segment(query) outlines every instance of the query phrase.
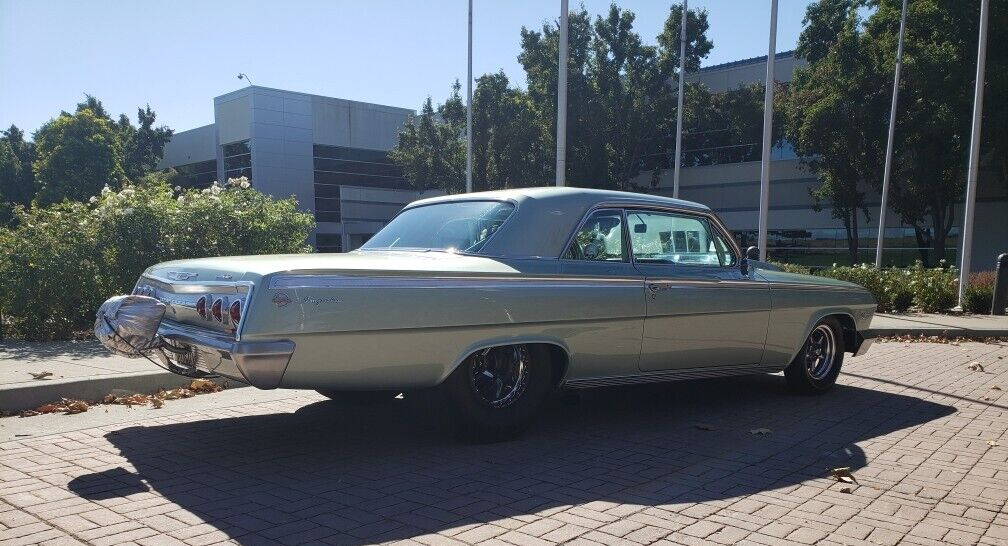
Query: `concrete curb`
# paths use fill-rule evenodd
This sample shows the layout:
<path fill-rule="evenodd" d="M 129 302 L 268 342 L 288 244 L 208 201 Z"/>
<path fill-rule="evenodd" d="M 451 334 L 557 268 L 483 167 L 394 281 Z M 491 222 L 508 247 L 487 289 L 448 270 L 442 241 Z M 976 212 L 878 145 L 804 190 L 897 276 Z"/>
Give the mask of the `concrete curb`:
<path fill-rule="evenodd" d="M 101 400 L 105 395 L 118 390 L 134 393 L 154 393 L 161 389 L 170 389 L 188 385 L 192 379 L 165 371 L 147 371 L 141 372 L 102 375 L 76 379 L 42 381 L 24 384 L 7 385 L 0 387 L 0 410 L 9 411 L 18 411 L 35 408 L 46 403 L 56 402 L 63 398 L 80 399 L 88 401 Z M 229 388 L 244 387 L 244 383 L 230 382 Z"/>
<path fill-rule="evenodd" d="M 925 328 L 903 327 L 882 327 L 869 329 L 877 336 L 901 336 L 905 335 L 920 336 L 961 337 L 976 339 L 980 339 L 1008 337 L 1008 329 L 987 329 L 957 328 L 953 327 L 943 328 L 935 327 Z"/>

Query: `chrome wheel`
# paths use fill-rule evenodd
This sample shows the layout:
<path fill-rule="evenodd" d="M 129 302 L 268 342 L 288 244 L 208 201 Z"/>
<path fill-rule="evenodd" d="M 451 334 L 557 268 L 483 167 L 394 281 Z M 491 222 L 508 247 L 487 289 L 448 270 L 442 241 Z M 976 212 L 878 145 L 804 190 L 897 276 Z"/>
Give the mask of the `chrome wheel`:
<path fill-rule="evenodd" d="M 805 366 L 809 377 L 815 380 L 821 380 L 829 375 L 834 365 L 837 345 L 833 329 L 827 324 L 820 324 L 811 333 L 805 345 Z"/>
<path fill-rule="evenodd" d="M 523 344 L 486 349 L 477 354 L 473 360 L 470 371 L 470 385 L 480 401 L 494 408 L 505 408 L 520 399 L 528 383 L 529 363 L 529 352 Z"/>

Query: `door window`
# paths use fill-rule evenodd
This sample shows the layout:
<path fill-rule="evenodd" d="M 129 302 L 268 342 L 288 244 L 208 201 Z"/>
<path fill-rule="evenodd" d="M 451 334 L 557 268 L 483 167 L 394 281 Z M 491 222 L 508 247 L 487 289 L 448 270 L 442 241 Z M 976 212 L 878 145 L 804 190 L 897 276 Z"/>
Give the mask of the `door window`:
<path fill-rule="evenodd" d="M 718 241 L 707 219 L 690 215 L 650 211 L 627 211 L 627 219 L 630 241 L 635 261 L 641 263 L 670 263 L 688 265 L 727 266 L 731 253 L 725 254 L 723 249 L 724 241 Z"/>
<path fill-rule="evenodd" d="M 575 235 L 568 248 L 563 254 L 562 259 L 573 260 L 607 262 L 621 262 L 628 261 L 628 255 L 624 243 L 624 225 L 622 211 L 617 209 L 606 209 L 593 212 Z"/>

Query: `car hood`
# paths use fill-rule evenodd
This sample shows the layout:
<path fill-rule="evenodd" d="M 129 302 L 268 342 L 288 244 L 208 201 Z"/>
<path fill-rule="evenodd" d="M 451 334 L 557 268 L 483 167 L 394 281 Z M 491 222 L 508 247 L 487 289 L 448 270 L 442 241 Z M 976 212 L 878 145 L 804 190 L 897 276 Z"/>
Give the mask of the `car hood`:
<path fill-rule="evenodd" d="M 765 269 L 759 268 L 757 273 L 770 282 L 772 290 L 774 284 L 796 284 L 818 286 L 826 288 L 845 289 L 868 292 L 865 288 L 855 283 L 845 281 L 816 275 L 809 275 L 785 272 L 777 270 Z"/>
<path fill-rule="evenodd" d="M 195 282 L 210 281 L 255 281 L 264 276 L 277 273 L 318 274 L 334 273 L 367 275 L 426 274 L 462 273 L 469 274 L 518 274 L 517 270 L 492 258 L 437 251 L 355 251 L 341 254 L 304 254 L 235 256 L 180 260 L 161 263 L 146 269 L 146 275 L 166 280 Z"/>

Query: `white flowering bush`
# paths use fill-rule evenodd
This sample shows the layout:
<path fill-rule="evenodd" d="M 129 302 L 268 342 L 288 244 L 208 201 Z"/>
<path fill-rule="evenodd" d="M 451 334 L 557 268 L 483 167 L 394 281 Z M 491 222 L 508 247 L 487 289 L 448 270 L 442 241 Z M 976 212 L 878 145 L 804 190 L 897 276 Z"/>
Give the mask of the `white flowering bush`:
<path fill-rule="evenodd" d="M 109 296 L 130 291 L 141 272 L 148 266 L 165 260 L 230 255 L 310 252 L 306 241 L 313 224 L 310 214 L 298 211 L 295 198 L 276 200 L 251 188 L 247 179 L 233 179 L 223 186 L 216 184 L 204 190 L 171 188 L 162 176 L 154 175 L 135 185 L 127 185 L 120 191 L 105 190 L 85 203 L 67 201 L 55 205 L 16 210 L 17 228 L 0 230 L 0 308 L 6 335 L 33 339 L 67 339 L 90 324 L 96 307 Z"/>

